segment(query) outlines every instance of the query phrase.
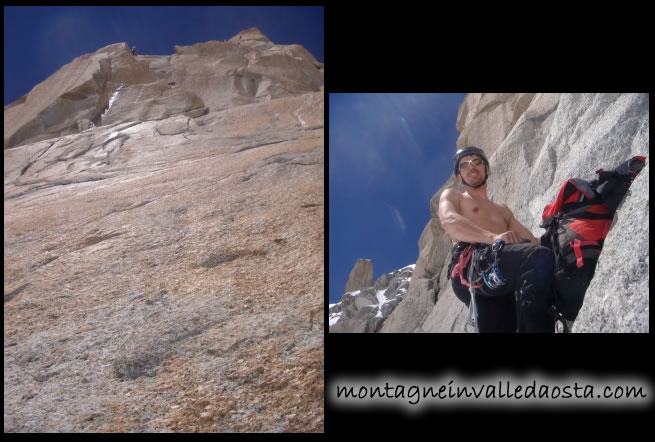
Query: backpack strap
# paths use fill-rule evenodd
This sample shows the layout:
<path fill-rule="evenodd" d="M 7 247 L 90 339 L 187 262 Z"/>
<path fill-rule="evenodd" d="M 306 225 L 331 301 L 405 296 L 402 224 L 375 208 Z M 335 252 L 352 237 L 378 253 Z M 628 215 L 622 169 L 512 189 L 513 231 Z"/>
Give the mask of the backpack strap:
<path fill-rule="evenodd" d="M 599 247 L 602 245 L 597 241 L 593 241 L 591 240 L 587 241 L 583 241 L 576 239 L 572 242 L 572 247 L 575 253 L 576 259 L 576 265 L 579 269 L 583 267 L 583 252 L 581 248 L 585 246 L 592 246 Z"/>

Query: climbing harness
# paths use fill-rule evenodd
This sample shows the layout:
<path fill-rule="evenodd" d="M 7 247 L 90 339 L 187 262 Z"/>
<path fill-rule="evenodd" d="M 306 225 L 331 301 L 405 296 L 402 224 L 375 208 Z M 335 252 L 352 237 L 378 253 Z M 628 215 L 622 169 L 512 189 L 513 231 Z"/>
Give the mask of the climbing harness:
<path fill-rule="evenodd" d="M 497 255 L 502 249 L 505 245 L 505 242 L 501 240 L 495 242 L 492 246 L 492 263 L 486 271 L 482 273 L 482 277 L 486 285 L 491 289 L 495 289 L 505 284 L 506 280 L 502 275 L 498 267 L 498 262 Z"/>
<path fill-rule="evenodd" d="M 483 258 L 487 265 L 485 270 L 481 268 L 482 257 L 487 250 L 488 245 L 479 245 L 473 249 L 468 272 L 468 281 L 465 281 L 462 276 L 464 266 L 453 269 L 453 277 L 456 276 L 456 271 L 459 271 L 461 280 L 464 285 L 468 286 L 470 295 L 469 311 L 469 315 L 464 325 L 464 331 L 468 333 L 468 327 L 472 325 L 474 333 L 479 333 L 479 326 L 476 301 L 475 300 L 475 288 L 479 288 L 484 284 L 492 290 L 500 287 L 506 283 L 506 279 L 501 275 L 498 265 L 498 254 L 505 245 L 505 241 L 499 240 L 491 246 L 491 254 L 492 262 L 487 257 Z M 470 245 L 462 254 L 474 247 L 474 245 Z M 462 263 L 461 256 L 458 265 Z"/>
<path fill-rule="evenodd" d="M 459 277 L 461 284 L 466 287 L 470 287 L 471 284 L 476 288 L 481 287 L 483 284 L 479 277 L 475 281 L 471 282 L 471 277 L 469 274 L 469 280 L 465 280 L 465 271 L 466 267 L 471 259 L 477 247 L 473 244 L 468 244 L 461 252 L 458 257 L 457 263 L 453 266 L 451 274 L 450 272 L 450 277 L 455 278 Z"/>

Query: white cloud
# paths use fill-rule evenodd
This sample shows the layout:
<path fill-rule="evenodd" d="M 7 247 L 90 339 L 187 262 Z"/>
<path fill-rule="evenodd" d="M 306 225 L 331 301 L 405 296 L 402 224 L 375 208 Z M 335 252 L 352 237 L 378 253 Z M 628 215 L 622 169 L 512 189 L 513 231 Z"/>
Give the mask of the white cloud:
<path fill-rule="evenodd" d="M 399 211 L 395 207 L 391 207 L 392 210 L 401 229 L 404 234 L 406 230 L 406 228 L 405 223 L 403 218 Z"/>
<path fill-rule="evenodd" d="M 404 117 L 400 114 L 399 119 L 404 130 L 408 138 L 408 143 L 406 146 L 410 154 L 418 161 L 422 161 L 423 155 L 421 147 L 417 142 L 409 125 L 407 121 Z"/>

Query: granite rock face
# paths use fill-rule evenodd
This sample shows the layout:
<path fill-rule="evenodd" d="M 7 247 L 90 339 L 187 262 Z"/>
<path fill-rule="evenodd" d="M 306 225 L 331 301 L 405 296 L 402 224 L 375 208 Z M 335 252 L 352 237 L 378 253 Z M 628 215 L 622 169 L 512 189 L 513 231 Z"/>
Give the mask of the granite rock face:
<path fill-rule="evenodd" d="M 345 292 L 352 292 L 371 285 L 373 277 L 373 265 L 371 260 L 365 259 L 358 259 L 355 264 L 349 275 L 349 278 L 346 284 Z"/>
<path fill-rule="evenodd" d="M 323 94 L 318 86 L 299 86 L 302 74 L 277 74 L 288 88 L 285 94 L 251 94 L 246 101 L 240 88 L 225 90 L 217 73 L 215 86 L 187 76 L 205 60 L 208 73 L 212 55 L 134 56 L 122 43 L 76 59 L 5 110 L 4 187 L 4 327 L 5 431 L 97 432 L 200 432 L 204 431 L 323 432 L 323 283 L 323 193 L 324 185 Z M 248 54 L 277 47 L 268 41 L 248 39 L 257 33 L 249 31 L 241 44 L 222 43 L 248 62 Z M 213 87 L 221 97 L 204 96 Z"/>
<path fill-rule="evenodd" d="M 517 219 L 538 238 L 544 233 L 539 226 L 543 207 L 555 199 L 562 183 L 569 178 L 595 179 L 597 168 L 611 169 L 634 155 L 649 155 L 649 94 L 469 94 L 460 107 L 457 126 L 461 133 L 456 147 L 475 145 L 483 149 L 489 158 L 491 173 L 488 182 L 488 195 L 493 201 L 508 205 Z M 607 332 L 649 332 L 648 259 L 648 202 L 649 164 L 647 159 L 645 168 L 635 180 L 616 216 L 613 226 L 606 240 L 596 273 L 587 291 L 584 304 L 574 325 L 574 332 L 602 331 Z M 381 328 L 381 332 L 462 332 L 468 310 L 455 296 L 446 274 L 452 247 L 450 239 L 441 227 L 438 216 L 439 197 L 445 189 L 456 186 L 460 192 L 466 190 L 451 177 L 433 197 L 430 204 L 431 218 L 418 241 L 419 251 L 415 270 L 406 298 L 394 311 Z"/>
<path fill-rule="evenodd" d="M 112 44 L 93 53 L 82 55 L 60 69 L 17 101 L 5 107 L 4 124 L 4 148 L 79 132 L 91 122 L 95 127 L 133 121 L 160 120 L 175 115 L 197 117 L 207 113 L 246 104 L 261 102 L 284 96 L 320 91 L 323 84 L 323 65 L 300 45 L 274 45 L 256 27 L 241 32 L 226 42 L 211 41 L 186 47 L 174 46 L 175 54 L 168 56 L 133 55 L 126 43 Z M 304 126 L 310 124 L 297 114 L 296 119 Z"/>

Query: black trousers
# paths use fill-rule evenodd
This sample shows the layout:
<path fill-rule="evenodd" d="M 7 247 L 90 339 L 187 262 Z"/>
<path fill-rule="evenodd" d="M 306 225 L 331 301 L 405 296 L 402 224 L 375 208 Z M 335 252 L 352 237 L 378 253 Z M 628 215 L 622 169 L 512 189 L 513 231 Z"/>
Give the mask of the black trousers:
<path fill-rule="evenodd" d="M 476 289 L 475 296 L 478 315 L 478 327 L 480 332 L 535 332 L 550 333 L 554 332 L 555 322 L 550 311 L 554 301 L 554 258 L 549 248 L 527 244 L 506 244 L 497 256 L 497 266 L 507 283 L 493 290 L 485 285 Z M 470 296 L 468 287 L 463 286 L 458 278 L 451 278 L 456 297 L 469 306 Z M 448 273 L 450 277 L 453 266 L 467 243 L 459 243 L 454 247 L 452 262 Z M 490 244 L 484 252 L 483 258 L 492 261 Z M 464 274 L 467 280 L 469 263 Z"/>

